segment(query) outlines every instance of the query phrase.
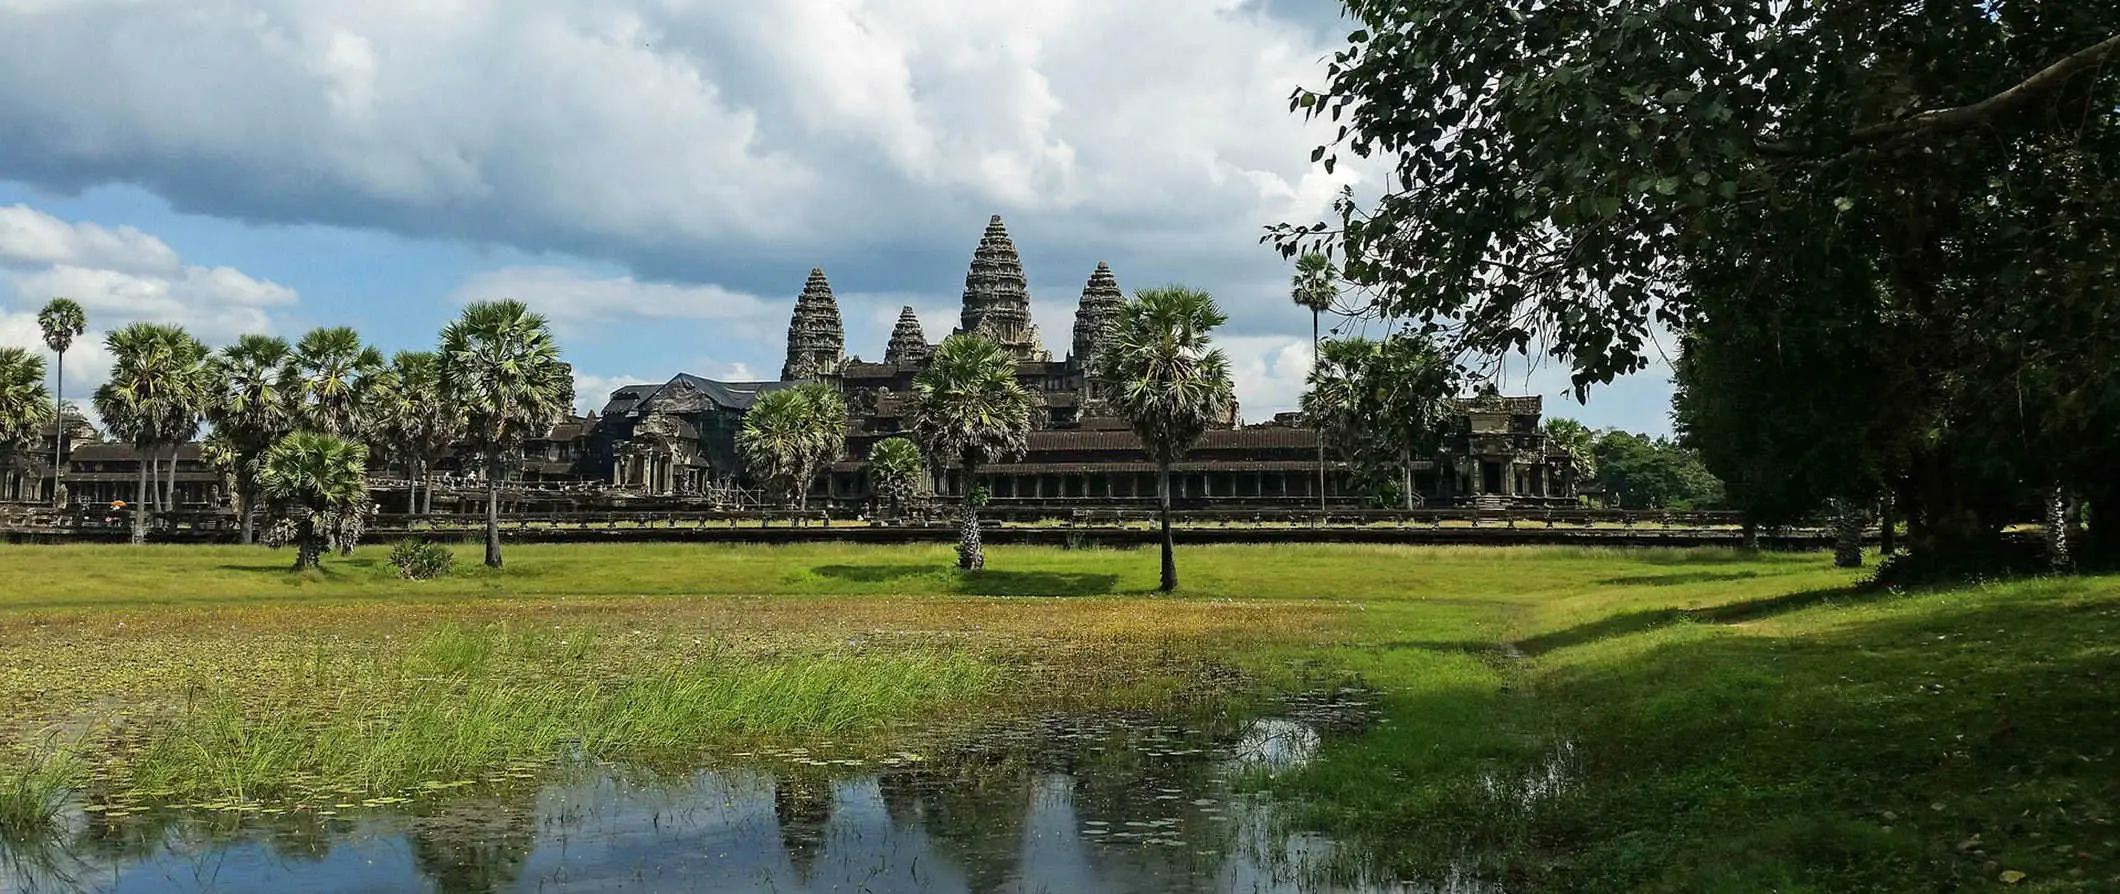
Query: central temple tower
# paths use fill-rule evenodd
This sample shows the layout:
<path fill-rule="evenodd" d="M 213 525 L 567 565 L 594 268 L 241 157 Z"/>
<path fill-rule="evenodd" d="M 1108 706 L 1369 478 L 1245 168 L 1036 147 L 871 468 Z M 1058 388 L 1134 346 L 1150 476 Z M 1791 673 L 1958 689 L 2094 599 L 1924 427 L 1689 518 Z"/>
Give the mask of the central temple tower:
<path fill-rule="evenodd" d="M 975 252 L 965 283 L 959 332 L 979 332 L 1002 343 L 1021 361 L 1050 361 L 1050 353 L 1043 347 L 1037 327 L 1031 322 L 1027 281 L 1019 255 L 1008 235 L 999 215 L 993 215 Z"/>

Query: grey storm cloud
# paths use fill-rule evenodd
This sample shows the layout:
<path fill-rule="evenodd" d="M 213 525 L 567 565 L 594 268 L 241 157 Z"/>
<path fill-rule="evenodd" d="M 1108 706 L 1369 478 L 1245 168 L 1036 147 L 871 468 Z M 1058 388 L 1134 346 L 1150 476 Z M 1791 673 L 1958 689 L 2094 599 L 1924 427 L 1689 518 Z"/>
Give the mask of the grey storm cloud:
<path fill-rule="evenodd" d="M 1062 329 L 1081 280 L 1098 259 L 1110 261 L 1129 287 L 1180 280 L 1216 291 L 1234 311 L 1233 331 L 1290 332 L 1283 261 L 1255 241 L 1265 223 L 1315 217 L 1354 170 L 1330 176 L 1307 163 L 1320 132 L 1285 111 L 1289 90 L 1317 78 L 1335 40 L 1336 3 L 1205 0 L 963 3 L 952 0 L 790 0 L 772 3 L 240 0 L 209 5 L 111 0 L 0 0 L 0 177 L 68 191 L 114 181 L 141 184 L 186 211 L 252 221 L 315 223 L 497 244 L 619 262 L 639 277 L 769 296 L 791 294 L 810 265 L 826 265 L 842 290 L 940 294 L 954 288 L 989 213 L 1005 214 L 1027 259 L 1048 332 Z"/>

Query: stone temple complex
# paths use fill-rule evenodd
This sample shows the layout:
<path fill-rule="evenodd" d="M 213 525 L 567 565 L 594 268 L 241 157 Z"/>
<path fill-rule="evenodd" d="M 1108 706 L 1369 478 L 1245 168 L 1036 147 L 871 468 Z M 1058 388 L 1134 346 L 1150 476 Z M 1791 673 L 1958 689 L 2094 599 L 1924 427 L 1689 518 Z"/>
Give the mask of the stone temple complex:
<path fill-rule="evenodd" d="M 534 444 L 525 477 L 542 468 L 552 482 L 598 482 L 634 496 L 725 499 L 748 484 L 734 441 L 743 416 L 758 394 L 809 379 L 839 387 L 850 405 L 846 453 L 818 483 L 811 504 L 863 505 L 869 500 L 864 461 L 875 442 L 910 429 L 906 401 L 933 348 L 912 306 L 903 307 L 878 363 L 847 356 L 841 313 L 822 269 L 813 269 L 794 303 L 781 378 L 772 382 L 721 382 L 681 373 L 665 383 L 622 386 L 600 412 L 556 431 L 553 440 Z M 1007 346 L 1017 359 L 1016 377 L 1034 399 L 1029 451 L 1020 461 L 981 468 L 979 478 L 997 505 L 1150 505 L 1155 499 L 1155 468 L 1124 421 L 1107 413 L 1089 373 L 1125 297 L 1110 266 L 1098 262 L 1081 291 L 1068 352 L 1057 361 L 1040 338 L 1022 261 L 999 215 L 990 220 L 971 257 L 955 332 L 980 331 Z M 1427 505 L 1525 506 L 1574 504 L 1574 480 L 1566 455 L 1539 431 L 1540 397 L 1503 397 L 1491 390 L 1460 400 L 1445 449 L 1415 469 L 1415 487 Z M 1317 506 L 1320 480 L 1314 432 L 1288 413 L 1269 423 L 1245 426 L 1233 410 L 1174 471 L 1174 503 L 1183 506 Z M 1324 477 L 1328 502 L 1356 505 L 1344 463 L 1328 462 Z M 936 482 L 938 494 L 957 495 L 966 485 L 954 469 L 943 469 Z"/>

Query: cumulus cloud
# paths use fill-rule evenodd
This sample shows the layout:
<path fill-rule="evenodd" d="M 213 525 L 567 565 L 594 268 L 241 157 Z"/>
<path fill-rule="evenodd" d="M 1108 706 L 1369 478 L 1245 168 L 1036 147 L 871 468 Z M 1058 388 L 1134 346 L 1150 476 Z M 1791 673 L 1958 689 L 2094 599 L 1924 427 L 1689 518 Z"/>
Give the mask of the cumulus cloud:
<path fill-rule="evenodd" d="M 712 285 L 689 286 L 639 281 L 630 276 L 598 277 L 570 267 L 506 267 L 472 276 L 451 295 L 457 303 L 515 298 L 547 317 L 560 334 L 590 334 L 606 327 L 631 327 L 645 320 L 681 319 L 717 321 L 719 333 L 737 339 L 755 339 L 767 333 L 776 317 L 784 324 L 787 310 L 777 309 L 757 297 Z"/>
<path fill-rule="evenodd" d="M 0 344 L 44 349 L 35 313 L 52 297 L 69 297 L 82 304 L 91 329 L 76 340 L 68 355 L 66 397 L 85 405 L 88 394 L 107 377 L 110 359 L 101 342 L 108 329 L 138 320 L 182 325 L 208 343 L 225 342 L 245 332 L 273 332 L 279 327 L 273 312 L 297 305 L 300 296 L 291 288 L 226 267 L 188 265 L 159 238 L 128 226 L 109 228 L 93 222 L 69 222 L 23 205 L 0 209 Z"/>

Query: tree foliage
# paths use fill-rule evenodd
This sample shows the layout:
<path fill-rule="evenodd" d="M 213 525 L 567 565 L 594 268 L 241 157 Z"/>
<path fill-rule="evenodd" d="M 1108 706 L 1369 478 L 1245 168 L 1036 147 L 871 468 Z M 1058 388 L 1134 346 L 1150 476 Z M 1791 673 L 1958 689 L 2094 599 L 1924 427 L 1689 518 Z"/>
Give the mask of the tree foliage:
<path fill-rule="evenodd" d="M 832 387 L 818 383 L 803 383 L 761 394 L 746 413 L 735 441 L 751 476 L 781 494 L 784 503 L 799 510 L 807 508 L 807 496 L 818 475 L 838 458 L 844 447 L 848 410 L 844 398 Z"/>
<path fill-rule="evenodd" d="M 1448 400 L 1458 390 L 1459 370 L 1428 337 L 1412 333 L 1398 333 L 1380 342 L 1355 337 L 1325 341 L 1300 403 L 1306 415 L 1317 422 L 1340 454 L 1355 465 L 1355 480 L 1373 496 L 1413 509 L 1416 499 L 1412 467 L 1437 452 L 1449 412 Z"/>
<path fill-rule="evenodd" d="M 354 441 L 314 431 L 299 431 L 279 439 L 264 455 L 257 479 L 261 491 L 270 501 L 279 519 L 292 528 L 290 539 L 297 545 L 296 570 L 314 567 L 327 540 L 335 533 L 349 549 L 352 544 L 344 540 L 351 519 L 358 518 L 368 507 L 366 483 L 367 446 Z"/>
<path fill-rule="evenodd" d="M 894 512 L 902 514 L 907 506 L 921 497 L 927 488 L 927 466 L 915 442 L 903 437 L 889 437 L 876 442 L 871 448 L 867 463 L 871 491 Z"/>
<path fill-rule="evenodd" d="M 937 466 L 955 461 L 962 474 L 963 500 L 959 549 L 959 566 L 969 571 L 984 568 L 984 556 L 978 528 L 979 489 L 975 485 L 978 467 L 1014 459 L 1027 451 L 1032 399 L 1015 378 L 1015 359 L 1001 343 L 976 332 L 953 334 L 934 350 L 927 367 L 915 379 L 908 407 L 914 440 Z"/>
<path fill-rule="evenodd" d="M 1338 250 L 1346 278 L 1382 297 L 1388 310 L 1449 334 L 1474 351 L 1543 350 L 1570 362 L 1578 391 L 1650 364 L 1659 328 L 1685 337 L 1683 428 L 1747 504 L 1775 514 L 1892 491 L 1909 510 L 1918 543 L 1934 550 L 1992 533 L 2050 481 L 2120 510 L 2120 440 L 2111 355 L 2119 345 L 2120 86 L 2120 4 L 2011 0 L 1863 3 L 1449 0 L 1352 0 L 1347 7 L 1363 25 L 1328 65 L 1323 89 L 1296 91 L 1291 107 L 1344 125 L 1314 157 L 1332 166 L 1342 152 L 1377 157 L 1391 170 L 1386 193 L 1341 199 L 1330 223 L 1276 226 L 1267 236 L 1287 252 Z"/>
<path fill-rule="evenodd" d="M 44 384 L 44 364 L 41 358 L 20 347 L 0 347 L 0 466 L 9 461 L 18 448 L 34 439 L 43 426 L 52 421 L 54 410 L 50 395 Z"/>
<path fill-rule="evenodd" d="M 1171 465 L 1184 457 L 1212 426 L 1233 423 L 1233 384 L 1226 355 L 1212 344 L 1211 331 L 1228 320 L 1208 292 L 1178 285 L 1143 290 L 1119 307 L 1107 344 L 1093 373 L 1112 409 L 1129 423 L 1159 473 L 1162 561 L 1161 590 L 1172 591 L 1177 583 L 1169 518 Z"/>

